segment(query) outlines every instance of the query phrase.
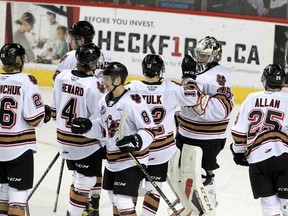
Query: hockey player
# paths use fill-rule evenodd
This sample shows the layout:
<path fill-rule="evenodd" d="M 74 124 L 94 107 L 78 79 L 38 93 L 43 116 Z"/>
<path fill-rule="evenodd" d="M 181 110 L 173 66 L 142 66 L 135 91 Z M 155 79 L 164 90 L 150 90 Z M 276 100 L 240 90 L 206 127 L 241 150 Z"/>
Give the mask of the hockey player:
<path fill-rule="evenodd" d="M 102 123 L 106 125 L 106 129 L 108 138 L 107 145 L 107 162 L 105 170 L 103 188 L 107 190 L 114 207 L 113 213 L 115 216 L 119 215 L 136 216 L 135 204 L 133 202 L 133 197 L 138 197 L 138 190 L 140 182 L 143 178 L 142 172 L 134 163 L 127 153 L 131 152 L 137 157 L 141 164 L 147 166 L 149 157 L 149 145 L 154 141 L 154 137 L 165 131 L 160 131 L 158 125 L 157 130 L 151 128 L 155 126 L 150 110 L 142 96 L 137 92 L 124 88 L 124 83 L 128 73 L 125 66 L 117 62 L 112 62 L 103 72 L 103 77 L 104 83 L 109 92 L 100 102 Z M 124 112 L 129 114 L 123 131 L 125 132 L 123 139 L 118 140 L 119 132 L 119 122 Z M 98 125 L 93 122 L 93 126 L 91 130 L 86 125 L 92 125 L 89 123 L 85 123 L 80 124 L 76 122 L 75 126 L 84 128 L 88 131 L 84 136 L 93 136 L 94 132 L 94 125 Z M 191 90 L 186 91 L 195 102 L 199 101 L 199 97 L 198 93 L 195 89 Z M 173 146 L 173 137 L 168 140 L 166 147 Z M 161 178 L 166 175 L 165 170 L 159 174 Z M 172 147 L 167 151 L 167 155 L 174 151 Z M 180 93 L 184 95 L 184 90 L 179 88 Z M 164 164 L 162 167 L 165 169 L 165 160 L 161 158 Z M 170 84 L 176 88 L 176 84 Z M 82 119 L 83 123 L 88 119 Z M 157 99 L 162 100 L 162 98 Z"/>
<path fill-rule="evenodd" d="M 88 200 L 88 196 L 91 189 L 96 184 L 96 177 L 101 178 L 102 156 L 101 144 L 98 139 L 89 139 L 80 135 L 71 133 L 71 126 L 72 120 L 80 116 L 93 119 L 100 116 L 100 111 L 97 105 L 100 99 L 104 94 L 103 88 L 99 88 L 97 81 L 93 72 L 95 69 L 101 53 L 99 48 L 94 43 L 88 43 L 77 49 L 75 55 L 78 62 L 76 70 L 64 70 L 55 78 L 52 103 L 51 107 L 52 111 L 52 117 L 56 119 L 57 129 L 57 138 L 61 157 L 67 161 L 68 170 L 73 170 L 73 176 L 70 195 L 69 212 L 68 214 L 72 216 L 81 216 Z M 75 127 L 74 133 L 80 133 Z M 99 195 L 96 200 L 99 205 Z M 98 211 L 92 214 L 98 215 Z"/>
<path fill-rule="evenodd" d="M 36 140 L 35 127 L 41 126 L 44 118 L 44 123 L 49 122 L 51 113 L 48 106 L 44 105 L 38 88 L 37 81 L 33 75 L 21 73 L 25 62 L 28 62 L 28 58 L 23 47 L 19 44 L 12 43 L 4 45 L 1 49 L 0 54 L 0 58 L 3 64 L 4 73 L 0 73 L 0 164 L 0 214 L 4 215 L 25 216 L 25 211 L 26 201 L 28 197 L 28 191 L 33 185 L 34 165 L 33 153 L 36 153 Z"/>
<path fill-rule="evenodd" d="M 55 77 L 64 70 L 69 69 L 74 70 L 72 69 L 76 69 L 77 61 L 75 57 L 75 54 L 76 50 L 84 44 L 88 43 L 92 43 L 95 35 L 95 30 L 92 24 L 87 21 L 81 21 L 83 20 L 76 22 L 69 28 L 67 41 L 68 39 L 72 51 L 70 51 L 63 56 L 60 61 L 56 68 L 53 78 L 55 81 Z M 107 54 L 103 52 L 101 52 L 99 59 L 98 64 L 95 70 L 95 73 L 97 77 L 99 72 L 106 64 L 112 61 L 111 57 Z"/>
<path fill-rule="evenodd" d="M 234 141 L 230 146 L 236 164 L 244 166 L 249 166 L 249 176 L 253 194 L 255 199 L 260 198 L 262 208 L 263 216 L 288 216 L 288 148 L 287 144 L 288 138 L 287 132 L 288 124 L 288 93 L 280 91 L 284 85 L 287 76 L 284 70 L 280 65 L 274 64 L 269 64 L 264 70 L 261 78 L 265 91 L 258 92 L 249 94 L 241 106 L 236 120 L 232 128 L 232 134 Z"/>
<path fill-rule="evenodd" d="M 183 71 L 183 77 L 182 84 L 194 85 L 195 81 L 203 92 L 211 96 L 211 103 L 201 115 L 189 107 L 182 106 L 178 118 L 179 128 L 176 141 L 179 149 L 182 149 L 184 143 L 185 144 L 200 147 L 203 152 L 202 162 L 203 174 L 202 176 L 204 185 L 209 197 L 211 203 L 216 207 L 216 188 L 213 170 L 219 168 L 217 161 L 217 156 L 224 147 L 227 138 L 230 134 L 230 129 L 228 126 L 230 115 L 234 105 L 230 81 L 230 77 L 225 68 L 218 63 L 222 52 L 219 42 L 213 37 L 207 36 L 198 42 L 194 51 L 196 64 L 196 71 L 197 77 L 186 78 L 187 72 Z M 187 56 L 182 60 L 189 62 Z M 193 61 L 192 57 L 189 61 Z"/>
<path fill-rule="evenodd" d="M 165 68 L 162 58 L 158 55 L 152 54 L 147 54 L 142 61 L 142 72 L 145 77 L 145 81 L 132 81 L 128 83 L 126 88 L 129 88 L 133 91 L 135 91 L 141 95 L 147 103 L 152 115 L 155 124 L 160 125 L 161 123 L 161 133 L 153 142 L 149 147 L 150 151 L 147 171 L 152 177 L 161 189 L 162 183 L 166 181 L 168 165 L 168 161 L 175 152 L 176 148 L 173 130 L 174 113 L 178 105 L 195 107 L 193 109 L 199 109 L 200 113 L 204 112 L 209 100 L 209 96 L 202 95 L 202 93 L 197 91 L 196 85 L 190 88 L 189 86 L 181 86 L 177 83 L 170 80 L 162 81 Z M 158 192 L 147 178 L 145 183 L 146 193 L 144 197 L 143 207 L 141 216 L 151 216 L 156 215 L 160 200 L 160 196 Z M 200 95 L 200 97 L 196 96 L 195 94 Z"/>
<path fill-rule="evenodd" d="M 87 21 L 81 21 L 76 22 L 69 28 L 68 41 L 70 42 L 70 46 L 72 50 L 63 56 L 60 62 L 57 66 L 54 75 L 53 80 L 55 80 L 55 77 L 64 70 L 68 69 L 72 70 L 76 69 L 77 61 L 75 57 L 75 53 L 78 48 L 87 43 L 91 43 L 93 40 L 95 34 L 95 30 L 92 24 Z M 89 215 L 90 210 L 90 216 L 98 216 L 91 213 L 91 211 L 95 213 L 94 209 L 99 209 L 99 196 L 101 192 L 102 177 L 97 178 L 97 182 L 91 190 L 89 195 L 91 198 L 84 215 Z M 95 76 L 98 80 L 97 81 L 97 85 L 104 90 L 104 86 L 102 85 L 100 77 L 100 73 L 104 66 L 108 63 L 112 61 L 111 57 L 106 53 L 101 51 L 101 53 L 95 70 L 94 71 Z"/>

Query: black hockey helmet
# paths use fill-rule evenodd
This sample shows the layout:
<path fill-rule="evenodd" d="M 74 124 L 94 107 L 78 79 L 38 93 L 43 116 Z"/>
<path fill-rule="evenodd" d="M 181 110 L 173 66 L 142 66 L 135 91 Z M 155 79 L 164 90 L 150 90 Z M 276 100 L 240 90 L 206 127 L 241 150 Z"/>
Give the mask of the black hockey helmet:
<path fill-rule="evenodd" d="M 182 72 L 182 78 L 190 78 L 188 77 L 195 79 L 196 79 L 196 74 L 195 76 L 196 70 L 196 61 L 192 58 L 193 57 L 189 55 L 185 55 L 183 59 L 181 64 Z"/>
<path fill-rule="evenodd" d="M 151 78 L 156 76 L 158 75 L 161 79 L 165 70 L 164 62 L 162 59 L 159 55 L 151 54 L 149 54 L 145 56 L 142 62 L 142 69 L 143 75 Z"/>
<path fill-rule="evenodd" d="M 87 21 L 77 21 L 79 22 L 75 22 L 70 28 L 69 31 L 69 35 L 74 37 L 77 41 L 78 40 L 82 37 L 84 38 L 86 44 L 87 43 L 91 43 L 93 39 L 95 34 L 95 30 L 92 24 Z"/>
<path fill-rule="evenodd" d="M 195 49 L 194 50 L 194 58 L 196 62 L 196 69 L 197 73 L 202 73 L 210 66 L 218 62 L 220 59 L 222 51 L 221 47 L 219 43 L 216 39 L 216 38 L 210 36 L 206 36 L 206 37 L 200 40 L 197 44 Z"/>
<path fill-rule="evenodd" d="M 5 65 L 14 65 L 15 63 L 19 63 L 20 61 L 21 60 L 25 62 L 28 62 L 28 57 L 25 52 L 25 50 L 20 44 L 14 43 L 10 43 L 12 44 L 6 44 L 1 48 L 0 55 L 1 60 L 4 66 Z"/>
<path fill-rule="evenodd" d="M 261 82 L 262 82 L 265 89 L 270 88 L 278 88 L 282 89 L 282 86 L 283 88 L 287 76 L 284 69 L 281 65 L 277 64 L 268 64 L 270 65 L 266 66 L 264 70 L 261 78 Z"/>
<path fill-rule="evenodd" d="M 128 71 L 126 67 L 126 66 L 121 63 L 117 62 L 111 62 L 104 68 L 103 73 L 102 71 L 103 76 L 111 76 L 112 82 L 114 82 L 114 81 L 117 76 L 120 76 L 121 80 L 121 84 L 124 84 L 128 75 Z"/>
<path fill-rule="evenodd" d="M 93 43 L 88 43 L 81 46 L 81 47 L 76 50 L 75 56 L 79 64 L 84 67 L 93 70 L 95 70 L 99 58 L 101 53 L 100 49 Z"/>

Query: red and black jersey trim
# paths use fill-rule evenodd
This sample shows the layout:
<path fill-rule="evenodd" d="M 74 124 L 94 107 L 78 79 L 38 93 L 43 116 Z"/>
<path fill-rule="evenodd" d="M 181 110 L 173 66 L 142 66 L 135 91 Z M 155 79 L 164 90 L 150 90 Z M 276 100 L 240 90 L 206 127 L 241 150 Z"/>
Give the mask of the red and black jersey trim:
<path fill-rule="evenodd" d="M 175 143 L 174 135 L 173 133 L 168 135 L 167 136 L 156 140 L 152 142 L 152 143 L 149 147 L 150 151 L 153 151 L 154 150 L 166 148 L 170 146 Z"/>
<path fill-rule="evenodd" d="M 107 160 L 111 163 L 115 163 L 113 162 L 120 161 L 131 160 L 131 158 L 128 153 L 123 153 L 119 151 L 117 151 L 111 152 L 107 151 Z M 141 151 L 134 151 L 133 154 L 137 159 L 144 158 L 142 157 L 148 156 L 149 152 L 149 148 L 148 147 Z"/>
<path fill-rule="evenodd" d="M 36 138 L 35 131 L 34 129 L 32 130 L 27 130 L 16 133 L 0 134 L 0 145 L 7 146 L 23 145 L 27 144 L 36 143 Z"/>
<path fill-rule="evenodd" d="M 233 101 L 228 98 L 228 97 L 223 94 L 217 94 L 212 97 L 216 98 L 221 101 L 224 107 L 226 112 L 226 116 L 225 118 L 231 113 L 234 106 Z"/>
<path fill-rule="evenodd" d="M 197 133 L 201 133 L 201 134 L 205 133 L 210 134 L 220 134 L 225 133 L 227 127 L 230 120 L 218 122 L 204 122 L 206 123 L 200 122 L 193 122 L 183 118 L 180 114 L 177 118 L 180 126 L 181 127 L 185 130 Z"/>
<path fill-rule="evenodd" d="M 64 131 L 62 131 L 58 129 L 57 132 L 57 139 L 59 143 L 66 145 L 74 146 L 83 147 L 96 144 L 100 144 L 100 142 L 96 139 L 92 139 L 82 136 L 71 133 L 68 133 Z"/>
<path fill-rule="evenodd" d="M 263 144 L 267 143 L 268 142 L 272 142 L 279 141 L 286 145 L 288 148 L 288 139 L 287 134 L 281 131 L 268 131 L 259 135 L 255 140 L 255 141 L 247 146 L 246 155 L 248 158 L 253 149 L 257 148 Z"/>
<path fill-rule="evenodd" d="M 238 145 L 242 144 L 246 144 L 247 142 L 247 138 L 246 134 L 239 134 L 232 131 L 231 133 L 236 145 L 238 144 Z"/>
<path fill-rule="evenodd" d="M 39 125 L 39 124 L 44 117 L 44 113 L 40 115 L 35 118 L 31 119 L 25 119 L 25 120 L 30 126 L 35 127 L 38 125 Z"/>

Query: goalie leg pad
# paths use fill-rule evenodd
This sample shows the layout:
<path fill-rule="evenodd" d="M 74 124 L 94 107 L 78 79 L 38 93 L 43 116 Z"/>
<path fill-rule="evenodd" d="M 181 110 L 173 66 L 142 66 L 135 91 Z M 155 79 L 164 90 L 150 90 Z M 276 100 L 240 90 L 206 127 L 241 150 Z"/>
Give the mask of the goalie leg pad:
<path fill-rule="evenodd" d="M 192 209 L 199 211 L 201 213 L 214 214 L 215 210 L 214 211 L 214 206 L 210 201 L 203 184 L 202 183 L 202 170 L 201 166 L 202 162 L 202 150 L 200 147 L 192 146 L 184 144 L 182 152 L 181 163 L 181 179 L 182 187 L 184 190 L 187 198 L 190 203 L 192 202 L 193 206 Z"/>
<path fill-rule="evenodd" d="M 180 201 L 183 206 L 182 208 L 181 206 L 182 211 L 184 207 L 183 215 L 187 215 L 192 212 L 191 204 L 190 203 L 187 198 L 181 182 L 180 169 L 179 164 L 180 166 L 180 160 L 181 152 L 178 148 L 177 150 L 169 161 L 168 172 L 167 177 L 167 181 L 170 185 L 173 190 L 176 197 L 176 200 L 174 201 L 175 205 L 176 208 L 179 199 Z M 170 209 L 169 210 L 169 215 L 173 215 Z"/>
<path fill-rule="evenodd" d="M 280 215 L 281 210 L 280 212 L 281 205 L 280 207 L 280 202 L 279 198 L 275 195 L 267 197 L 262 197 L 260 198 L 261 202 L 261 204 L 263 215 L 264 216 L 278 215 L 278 214 Z"/>

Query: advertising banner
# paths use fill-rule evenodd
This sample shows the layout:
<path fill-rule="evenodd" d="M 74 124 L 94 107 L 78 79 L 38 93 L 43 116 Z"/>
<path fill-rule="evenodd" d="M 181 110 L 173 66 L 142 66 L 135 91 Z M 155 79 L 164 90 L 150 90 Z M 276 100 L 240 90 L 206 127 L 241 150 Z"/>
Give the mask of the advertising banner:
<path fill-rule="evenodd" d="M 53 45 L 56 41 L 57 26 L 61 26 L 61 31 L 67 32 L 69 25 L 69 21 L 86 20 L 92 23 L 96 31 L 94 43 L 101 48 L 103 52 L 107 52 L 114 60 L 124 63 L 128 68 L 130 76 L 142 76 L 141 62 L 145 55 L 151 53 L 161 55 L 165 63 L 165 78 L 180 80 L 181 76 L 181 61 L 185 54 L 193 55 L 193 50 L 200 39 L 206 36 L 214 36 L 222 45 L 222 54 L 220 64 L 227 68 L 231 75 L 233 87 L 254 88 L 262 88 L 260 77 L 265 66 L 272 63 L 286 64 L 288 45 L 288 25 L 272 22 L 231 18 L 227 17 L 196 15 L 191 13 L 167 12 L 156 10 L 137 8 L 115 8 L 104 4 L 96 6 L 72 6 L 52 4 L 10 2 L 11 17 L 6 17 L 6 26 L 4 21 L 0 23 L 0 42 L 11 41 L 12 37 L 6 38 L 8 32 L 13 36 L 13 42 L 20 42 L 27 45 L 27 50 L 31 49 L 30 63 L 25 67 L 36 71 L 41 70 L 53 72 L 57 64 L 61 60 L 61 55 L 55 57 L 53 53 Z M 20 28 L 19 20 L 24 19 L 34 20 L 33 28 L 25 32 L 25 38 L 20 36 L 21 41 L 15 37 Z M 6 11 L 6 2 L 0 2 L 0 15 L 5 21 Z M 68 12 L 68 7 L 72 11 L 77 7 L 77 15 Z M 31 14 L 27 18 L 27 13 Z"/>
<path fill-rule="evenodd" d="M 101 8 L 81 7 L 80 12 L 80 19 L 86 20 L 92 23 L 96 30 L 96 34 L 95 43 L 100 47 L 111 55 L 113 59 L 124 63 L 128 67 L 130 74 L 137 75 L 141 75 L 141 62 L 144 56 L 149 53 L 154 53 L 159 54 L 164 58 L 166 69 L 165 77 L 180 79 L 181 75 L 181 61 L 185 54 L 192 54 L 194 48 L 198 40 L 206 36 L 212 36 L 219 40 L 222 45 L 223 53 L 222 51 L 221 63 L 228 69 L 232 76 L 233 85 L 247 87 L 261 87 L 259 80 L 264 67 L 268 64 L 273 62 L 275 23 L 246 20 L 232 19 L 185 14 L 123 9 Z"/>

